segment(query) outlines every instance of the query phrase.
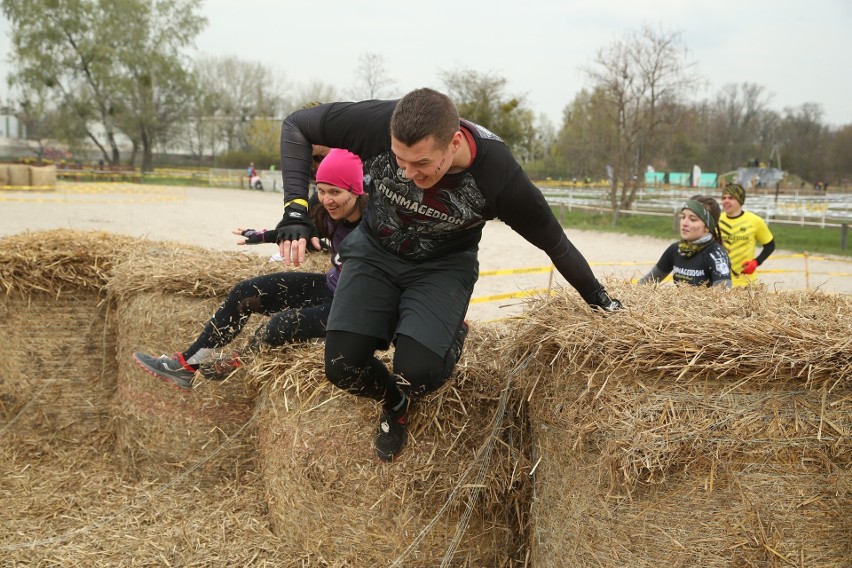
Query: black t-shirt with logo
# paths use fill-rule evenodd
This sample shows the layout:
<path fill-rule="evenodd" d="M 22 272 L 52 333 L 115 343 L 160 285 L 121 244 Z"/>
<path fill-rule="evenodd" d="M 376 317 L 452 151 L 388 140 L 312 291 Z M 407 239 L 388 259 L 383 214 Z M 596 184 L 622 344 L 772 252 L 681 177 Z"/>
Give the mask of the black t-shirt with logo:
<path fill-rule="evenodd" d="M 685 283 L 698 286 L 711 286 L 718 281 L 731 280 L 730 262 L 727 253 L 721 244 L 714 241 L 700 251 L 689 257 L 682 256 L 679 251 L 679 243 L 675 242 L 666 249 L 656 265 L 657 269 L 665 274 L 672 273 L 672 280 L 678 283 Z"/>

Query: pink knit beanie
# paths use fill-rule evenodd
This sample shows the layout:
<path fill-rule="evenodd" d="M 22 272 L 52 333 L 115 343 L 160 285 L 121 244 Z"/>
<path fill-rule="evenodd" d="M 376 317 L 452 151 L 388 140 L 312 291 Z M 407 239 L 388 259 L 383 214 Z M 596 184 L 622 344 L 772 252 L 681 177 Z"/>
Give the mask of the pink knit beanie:
<path fill-rule="evenodd" d="M 349 190 L 352 194 L 359 195 L 364 194 L 363 185 L 363 167 L 360 158 L 346 150 L 334 148 L 322 159 L 318 167 L 315 178 L 317 183 L 324 183 Z"/>

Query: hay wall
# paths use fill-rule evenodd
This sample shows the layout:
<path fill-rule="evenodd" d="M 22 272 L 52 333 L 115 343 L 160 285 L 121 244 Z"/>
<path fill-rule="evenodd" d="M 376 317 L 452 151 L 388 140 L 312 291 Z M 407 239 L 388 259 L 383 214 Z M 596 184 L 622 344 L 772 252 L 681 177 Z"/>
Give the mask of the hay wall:
<path fill-rule="evenodd" d="M 494 333 L 474 328 L 468 339 L 469 350 L 452 385 L 422 400 L 411 410 L 410 440 L 400 459 L 389 465 L 377 461 L 372 445 L 379 414 L 379 404 L 342 394 L 324 379 L 322 345 L 289 349 L 287 360 L 269 361 L 261 373 L 277 378 L 269 383 L 260 420 L 260 450 L 272 521 L 288 553 L 310 565 L 323 565 L 321 558 L 338 566 L 437 566 L 446 560 L 450 566 L 521 566 L 526 548 L 526 503 L 529 498 L 528 478 L 520 473 L 526 468 L 523 432 L 516 427 L 511 406 L 501 408 L 500 400 L 506 377 L 488 350 L 479 349 Z"/>
<path fill-rule="evenodd" d="M 129 359 L 132 351 L 170 352 L 191 341 L 233 282 L 275 268 L 259 259 L 93 232 L 53 231 L 0 238 L 0 404 L 0 542 L 0 555 L 10 563 L 42 565 L 136 564 L 326 566 L 510 566 L 847 566 L 852 556 L 852 307 L 848 298 L 812 293 L 775 294 L 761 288 L 729 291 L 608 285 L 630 308 L 615 314 L 592 314 L 571 292 L 533 300 L 526 314 L 504 325 L 474 324 L 453 382 L 414 408 L 409 446 L 396 464 L 377 463 L 371 448 L 379 407 L 335 391 L 323 379 L 320 343 L 266 351 L 230 382 L 201 384 L 188 396 L 141 372 Z M 326 255 L 318 255 L 310 269 L 323 269 Z"/>
<path fill-rule="evenodd" d="M 168 479 L 203 461 L 191 477 L 195 482 L 214 482 L 223 476 L 241 476 L 256 452 L 250 431 L 209 458 L 212 450 L 224 444 L 253 414 L 255 392 L 247 381 L 232 381 L 182 395 L 139 369 L 132 361 L 132 351 L 141 350 L 157 354 L 187 347 L 235 281 L 277 268 L 259 257 L 210 251 L 175 243 L 151 242 L 99 232 L 59 230 L 20 234 L 0 240 L 0 315 L 0 340 L 8 348 L 0 363 L 0 402 L 4 424 L 81 443 L 96 432 L 116 441 L 113 447 L 128 479 Z M 308 265 L 327 262 L 312 256 Z"/>
<path fill-rule="evenodd" d="M 714 566 L 753 565 L 842 566 L 852 560 L 852 352 L 849 348 L 852 313 L 847 299 L 817 294 L 773 294 L 757 290 L 728 292 L 641 287 L 615 289 L 630 309 L 593 320 L 571 297 L 559 296 L 538 302 L 515 330 L 525 340 L 506 347 L 517 355 L 533 352 L 535 358 L 527 376 L 536 468 L 532 520 L 532 557 L 536 566 L 594 565 L 611 566 Z"/>

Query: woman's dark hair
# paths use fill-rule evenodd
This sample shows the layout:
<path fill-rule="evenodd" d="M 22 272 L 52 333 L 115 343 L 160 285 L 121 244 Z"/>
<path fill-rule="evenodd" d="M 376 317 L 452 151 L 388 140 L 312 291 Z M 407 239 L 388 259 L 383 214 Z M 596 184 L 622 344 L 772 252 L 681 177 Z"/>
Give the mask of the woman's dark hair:
<path fill-rule="evenodd" d="M 714 221 L 714 225 L 710 229 L 715 240 L 720 243 L 722 242 L 721 232 L 719 226 L 719 221 L 721 213 L 721 208 L 718 202 L 712 197 L 699 194 L 689 198 L 695 200 L 703 204 L 705 208 L 711 215 Z"/>
<path fill-rule="evenodd" d="M 327 238 L 331 246 L 335 231 L 342 222 L 342 220 L 336 221 L 331 218 L 325 208 L 316 198 L 316 204 L 312 204 L 311 211 L 311 216 L 320 238 Z M 369 201 L 369 197 L 367 193 L 356 196 L 355 206 L 363 217 L 364 211 Z"/>

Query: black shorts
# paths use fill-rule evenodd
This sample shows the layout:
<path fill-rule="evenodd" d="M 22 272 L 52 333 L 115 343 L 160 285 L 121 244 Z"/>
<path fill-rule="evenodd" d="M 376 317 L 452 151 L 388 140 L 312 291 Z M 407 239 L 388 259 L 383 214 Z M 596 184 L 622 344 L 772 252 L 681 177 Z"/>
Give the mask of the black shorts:
<path fill-rule="evenodd" d="M 437 259 L 425 261 L 408 261 L 386 251 L 365 233 L 363 223 L 345 239 L 340 251 L 343 267 L 328 320 L 328 330 L 351 332 L 378 338 L 390 344 L 397 335 L 406 335 L 421 343 L 441 357 L 446 355 L 465 316 L 479 271 L 477 250 L 469 250 L 445 255 Z"/>

